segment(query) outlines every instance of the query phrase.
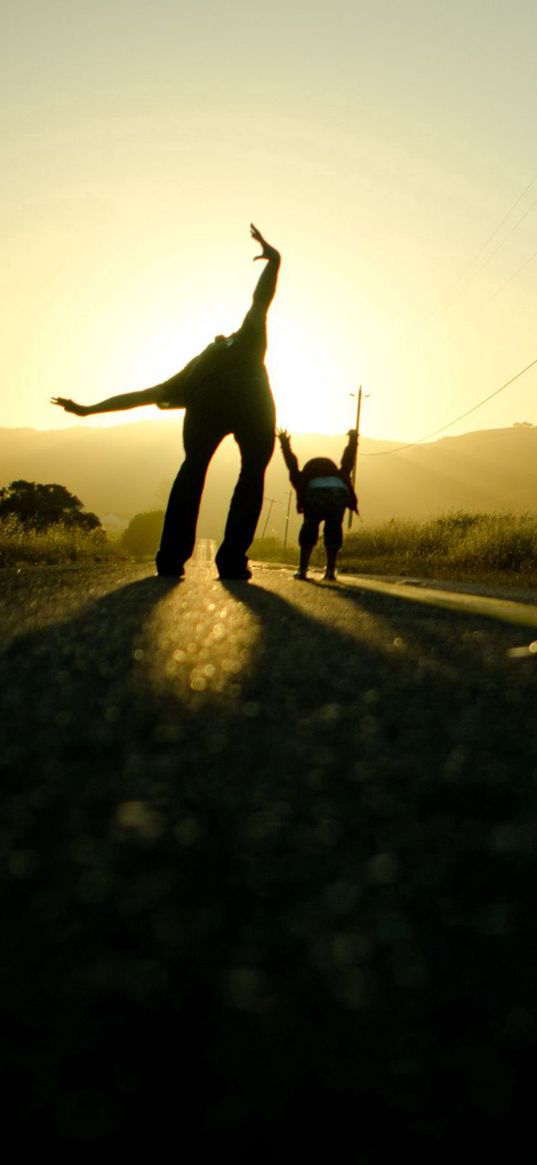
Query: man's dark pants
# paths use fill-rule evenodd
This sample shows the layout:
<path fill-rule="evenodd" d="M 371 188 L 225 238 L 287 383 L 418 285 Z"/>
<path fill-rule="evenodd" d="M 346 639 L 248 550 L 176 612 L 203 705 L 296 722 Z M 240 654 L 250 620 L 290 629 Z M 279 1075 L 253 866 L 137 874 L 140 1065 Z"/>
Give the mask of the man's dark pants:
<path fill-rule="evenodd" d="M 222 440 L 231 433 L 236 438 L 241 454 L 241 470 L 230 505 L 223 542 L 216 555 L 216 562 L 220 575 L 241 575 L 247 568 L 247 551 L 254 536 L 262 505 L 265 471 L 273 452 L 275 418 L 273 401 L 269 391 L 265 390 L 262 394 L 253 393 L 233 405 L 225 396 L 216 402 L 200 401 L 186 410 L 183 434 L 185 459 L 173 484 L 165 516 L 160 548 L 157 555 L 157 569 L 160 574 L 180 575 L 185 562 L 192 554 L 195 542 L 197 519 L 207 470 L 212 457 Z"/>

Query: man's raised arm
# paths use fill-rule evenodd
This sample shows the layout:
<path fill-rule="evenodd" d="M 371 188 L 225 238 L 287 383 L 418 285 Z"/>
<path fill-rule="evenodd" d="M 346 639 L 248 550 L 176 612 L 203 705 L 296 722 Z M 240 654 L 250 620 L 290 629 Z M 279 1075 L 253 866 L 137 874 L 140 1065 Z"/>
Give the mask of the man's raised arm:
<path fill-rule="evenodd" d="M 265 240 L 254 224 L 250 224 L 250 231 L 252 238 L 260 244 L 262 248 L 261 254 L 255 256 L 255 260 L 267 260 L 267 264 L 261 274 L 253 295 L 252 305 L 245 319 L 244 323 L 264 324 L 266 315 L 275 293 L 281 260 L 280 253 Z"/>
<path fill-rule="evenodd" d="M 51 403 L 63 408 L 67 412 L 83 417 L 105 412 L 122 411 L 153 403 L 158 404 L 162 391 L 162 386 L 158 385 L 147 389 L 118 395 L 108 398 L 93 405 L 84 406 L 68 398 L 58 397 L 51 397 Z"/>

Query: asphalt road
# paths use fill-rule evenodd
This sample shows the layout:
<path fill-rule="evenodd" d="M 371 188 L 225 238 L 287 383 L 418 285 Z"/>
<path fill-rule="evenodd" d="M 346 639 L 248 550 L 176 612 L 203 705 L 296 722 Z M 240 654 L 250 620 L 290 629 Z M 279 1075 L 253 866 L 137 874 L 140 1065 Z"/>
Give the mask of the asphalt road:
<path fill-rule="evenodd" d="M 391 1161 L 392 1144 L 425 1159 L 503 1147 L 512 1154 L 533 1106 L 533 1069 L 537 1027 L 535 919 L 537 745 L 535 733 L 535 611 L 511 620 L 449 609 L 352 584 L 299 583 L 286 571 L 256 568 L 251 583 L 220 583 L 205 553 L 178 586 L 151 576 L 149 566 L 37 567 L 1 571 L 0 739 L 2 780 L 3 946 L 0 996 L 4 1022 L 2 1095 L 16 1122 L 19 1149 L 36 1137 L 41 1147 L 147 1149 L 160 1161 L 171 1136 L 178 1147 L 188 1137 L 223 1160 L 284 1161 L 318 1149 L 339 1161 L 350 1137 L 354 1162 Z"/>

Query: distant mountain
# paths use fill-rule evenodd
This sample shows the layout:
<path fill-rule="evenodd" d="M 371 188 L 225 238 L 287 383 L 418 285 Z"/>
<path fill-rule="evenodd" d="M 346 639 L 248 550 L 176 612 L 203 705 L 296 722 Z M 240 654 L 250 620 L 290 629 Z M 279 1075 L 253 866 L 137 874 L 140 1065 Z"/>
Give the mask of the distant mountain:
<path fill-rule="evenodd" d="M 483 430 L 399 450 L 399 444 L 361 438 L 356 481 L 362 517 L 365 522 L 397 517 L 423 518 L 453 509 L 488 512 L 533 510 L 537 505 L 537 427 L 516 425 L 509 429 Z M 102 517 L 113 514 L 127 518 L 138 512 L 164 508 L 169 489 L 183 455 L 181 435 L 182 417 L 165 417 L 106 428 L 91 427 L 84 424 L 63 430 L 0 429 L 0 487 L 20 478 L 40 482 L 58 482 L 77 495 L 87 508 Z M 210 466 L 199 528 L 200 536 L 219 538 L 239 466 L 239 453 L 232 437 L 224 442 Z M 277 447 L 266 478 L 266 500 L 257 532 L 283 536 L 290 486 L 281 455 Z M 310 457 L 321 454 L 339 460 L 347 438 L 310 434 L 295 437 L 293 444 L 301 465 Z M 295 540 L 298 521 L 291 498 L 289 538 Z"/>

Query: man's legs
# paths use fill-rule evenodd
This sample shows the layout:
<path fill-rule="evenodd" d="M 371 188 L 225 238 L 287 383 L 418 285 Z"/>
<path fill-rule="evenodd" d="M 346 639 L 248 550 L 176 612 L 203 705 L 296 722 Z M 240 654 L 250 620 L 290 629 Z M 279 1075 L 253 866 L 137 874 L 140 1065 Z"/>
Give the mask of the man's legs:
<path fill-rule="evenodd" d="M 262 506 L 265 471 L 274 448 L 274 420 L 271 410 L 265 408 L 251 425 L 243 425 L 234 432 L 241 452 L 241 469 L 229 510 L 223 541 L 216 555 L 216 564 L 221 578 L 249 578 L 247 551 L 253 539 Z"/>
<path fill-rule="evenodd" d="M 221 422 L 216 422 L 206 415 L 202 415 L 198 410 L 186 411 L 184 424 L 183 439 L 186 456 L 172 487 L 165 515 L 160 547 L 156 559 L 157 570 L 160 575 L 179 577 L 183 574 L 184 563 L 191 555 L 194 547 L 199 507 L 208 466 L 214 452 L 225 435 Z"/>

